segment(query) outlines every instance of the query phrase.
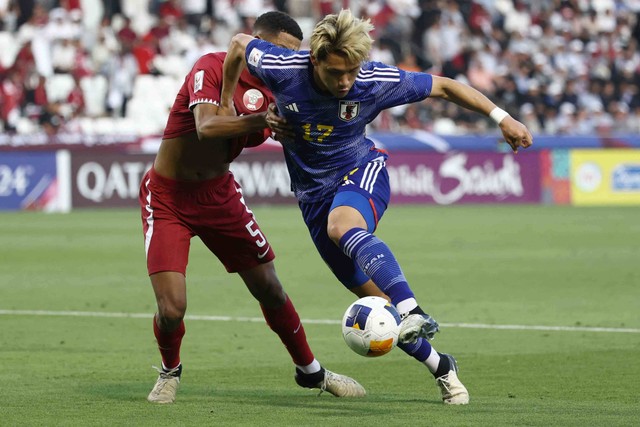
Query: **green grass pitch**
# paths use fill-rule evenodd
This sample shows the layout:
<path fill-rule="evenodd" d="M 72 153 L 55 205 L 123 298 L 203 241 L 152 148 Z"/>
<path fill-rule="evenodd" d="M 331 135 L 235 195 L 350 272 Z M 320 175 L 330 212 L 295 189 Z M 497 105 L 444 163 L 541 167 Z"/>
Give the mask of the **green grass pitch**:
<path fill-rule="evenodd" d="M 176 405 L 154 406 L 145 401 L 157 375 L 150 367 L 160 363 L 150 324 L 155 303 L 146 273 L 140 218 L 137 210 L 80 211 L 69 214 L 1 213 L 0 223 L 0 425 L 46 425 L 331 426 L 552 426 L 628 426 L 640 424 L 640 213 L 638 208 L 585 208 L 526 206 L 394 207 L 384 216 L 378 234 L 394 250 L 423 308 L 444 325 L 433 344 L 438 350 L 455 354 L 460 365 L 460 377 L 471 392 L 471 404 L 465 407 L 442 406 L 435 384 L 426 369 L 397 349 L 382 358 L 366 359 L 350 351 L 343 342 L 337 322 L 354 297 L 337 283 L 316 253 L 296 208 L 255 207 L 254 211 L 277 254 L 277 271 L 303 319 L 308 319 L 305 328 L 316 357 L 329 369 L 354 376 L 368 389 L 365 399 L 339 399 L 295 386 L 291 361 L 278 339 L 261 321 L 188 319 L 182 354 L 184 373 Z M 229 275 L 195 238 L 188 271 L 189 315 L 260 318 L 260 309 L 236 275 Z"/>

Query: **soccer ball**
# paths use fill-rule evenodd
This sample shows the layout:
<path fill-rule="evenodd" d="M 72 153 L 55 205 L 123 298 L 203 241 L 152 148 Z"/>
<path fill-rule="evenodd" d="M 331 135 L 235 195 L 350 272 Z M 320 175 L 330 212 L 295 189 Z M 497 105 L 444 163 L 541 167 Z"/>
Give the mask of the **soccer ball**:
<path fill-rule="evenodd" d="M 391 351 L 397 344 L 401 320 L 397 310 L 384 297 L 362 297 L 349 306 L 344 315 L 342 322 L 342 331 L 345 342 L 357 354 L 368 357 L 375 357 L 384 355 Z"/>

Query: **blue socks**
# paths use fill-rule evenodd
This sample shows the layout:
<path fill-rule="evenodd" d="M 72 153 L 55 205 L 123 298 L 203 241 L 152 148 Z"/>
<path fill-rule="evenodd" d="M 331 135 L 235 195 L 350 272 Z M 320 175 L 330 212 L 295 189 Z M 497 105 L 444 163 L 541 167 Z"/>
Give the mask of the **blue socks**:
<path fill-rule="evenodd" d="M 398 343 L 397 346 L 409 355 L 413 357 L 417 360 L 421 362 L 425 362 L 429 357 L 432 351 L 432 347 L 428 340 L 423 338 L 419 338 L 415 343 L 408 343 L 406 344 Z"/>
<path fill-rule="evenodd" d="M 414 296 L 399 265 L 391 251 L 386 244 L 375 236 L 363 229 L 353 228 L 343 235 L 339 243 L 340 249 L 357 263 L 366 275 L 386 294 L 390 297 L 394 306 Z"/>
<path fill-rule="evenodd" d="M 356 262 L 367 276 L 386 294 L 390 297 L 395 307 L 400 302 L 410 299 L 415 301 L 415 297 L 408 284 L 396 259 L 386 244 L 375 236 L 363 229 L 353 228 L 343 235 L 339 242 L 341 250 Z M 397 344 L 404 352 L 421 362 L 425 363 L 432 352 L 432 346 L 426 339 L 420 338 L 415 343 Z"/>

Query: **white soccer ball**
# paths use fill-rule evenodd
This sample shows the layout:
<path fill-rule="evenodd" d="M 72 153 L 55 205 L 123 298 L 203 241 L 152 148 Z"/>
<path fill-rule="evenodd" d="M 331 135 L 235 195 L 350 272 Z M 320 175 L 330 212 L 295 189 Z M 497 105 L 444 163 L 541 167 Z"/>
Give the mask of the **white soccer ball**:
<path fill-rule="evenodd" d="M 362 297 L 349 306 L 344 315 L 342 322 L 342 331 L 345 342 L 357 354 L 368 357 L 375 357 L 384 355 L 391 351 L 397 344 L 401 320 L 397 310 L 386 299 L 379 297 Z"/>

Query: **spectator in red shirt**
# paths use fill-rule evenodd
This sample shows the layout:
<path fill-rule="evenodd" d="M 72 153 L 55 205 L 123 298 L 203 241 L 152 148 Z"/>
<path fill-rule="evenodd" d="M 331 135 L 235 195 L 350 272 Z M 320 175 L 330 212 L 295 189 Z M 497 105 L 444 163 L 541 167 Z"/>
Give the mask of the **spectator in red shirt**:
<path fill-rule="evenodd" d="M 18 73 L 20 77 L 24 80 L 29 72 L 35 68 L 35 58 L 32 49 L 32 45 L 31 40 L 27 40 L 18 53 L 11 68 Z"/>
<path fill-rule="evenodd" d="M 24 88 L 23 109 L 25 115 L 32 119 L 39 119 L 47 107 L 48 103 L 48 98 L 46 90 L 46 78 L 41 75 L 34 74 L 25 81 Z"/>
<path fill-rule="evenodd" d="M 184 13 L 180 5 L 177 0 L 167 0 L 161 4 L 159 8 L 158 13 L 161 19 L 171 17 L 175 20 L 177 20 L 183 17 Z"/>
<path fill-rule="evenodd" d="M 136 32 L 131 28 L 131 19 L 125 16 L 124 21 L 124 25 L 121 30 L 117 32 L 118 39 L 122 44 L 126 44 L 130 45 L 130 46 L 134 44 L 138 37 Z"/>
<path fill-rule="evenodd" d="M 156 55 L 158 49 L 152 37 L 146 37 L 140 41 L 133 47 L 132 52 L 138 64 L 139 72 L 141 74 L 156 74 L 155 65 L 154 67 L 153 61 Z"/>
<path fill-rule="evenodd" d="M 8 73 L 7 78 L 2 81 L 0 85 L 0 115 L 6 131 L 15 131 L 20 114 L 20 109 L 24 96 L 24 90 L 22 80 L 19 73 L 15 69 L 11 69 Z"/>
<path fill-rule="evenodd" d="M 170 22 L 173 18 L 169 17 L 165 17 L 160 19 L 155 26 L 151 28 L 145 37 L 147 39 L 152 38 L 156 40 L 158 45 L 158 53 L 160 53 L 159 48 L 160 50 L 160 45 L 163 39 L 169 35 L 170 31 Z"/>
<path fill-rule="evenodd" d="M 74 74 L 74 86 L 67 96 L 66 102 L 71 108 L 73 116 L 83 115 L 85 111 L 85 101 L 84 94 L 81 87 L 80 82 L 80 78 L 78 74 Z"/>
<path fill-rule="evenodd" d="M 59 2 L 59 6 L 70 12 L 73 10 L 80 10 L 81 12 L 81 0 L 60 0 Z"/>

